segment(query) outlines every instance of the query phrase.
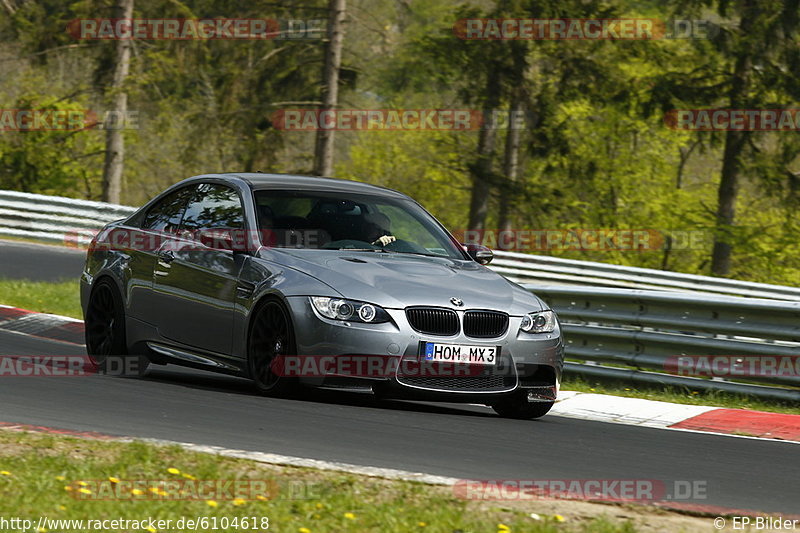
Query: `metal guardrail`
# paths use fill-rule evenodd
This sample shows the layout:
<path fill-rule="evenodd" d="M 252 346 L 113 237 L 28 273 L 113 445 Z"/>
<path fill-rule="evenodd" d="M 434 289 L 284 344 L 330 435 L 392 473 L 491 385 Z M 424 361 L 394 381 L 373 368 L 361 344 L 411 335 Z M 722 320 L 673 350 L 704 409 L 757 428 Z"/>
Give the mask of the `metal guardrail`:
<path fill-rule="evenodd" d="M 0 236 L 26 238 L 64 244 L 81 245 L 88 244 L 94 234 L 107 223 L 128 216 L 135 211 L 133 207 L 59 197 L 11 191 L 0 191 Z"/>
<path fill-rule="evenodd" d="M 671 359 L 682 355 L 800 356 L 800 288 L 764 284 L 631 267 L 498 251 L 491 266 L 498 273 L 521 283 L 548 302 L 559 315 L 565 333 L 567 358 L 571 360 L 565 366 L 567 372 L 586 377 L 685 386 L 695 389 L 720 390 L 768 398 L 800 402 L 800 380 L 797 375 L 780 377 L 756 376 L 747 379 L 748 383 L 704 379 L 670 374 L 666 366 Z M 132 207 L 10 191 L 0 191 L 0 236 L 20 237 L 76 245 L 87 244 L 96 230 L 111 221 L 126 217 L 134 211 Z"/>
<path fill-rule="evenodd" d="M 564 334 L 567 359 L 582 361 L 567 365 L 567 371 L 587 377 L 677 385 L 698 389 L 721 390 L 755 396 L 800 402 L 800 302 L 792 302 L 643 290 L 525 285 L 550 305 L 558 314 Z M 698 363 L 711 365 L 715 356 L 726 356 L 726 381 L 715 378 L 711 380 L 681 374 L 696 375 L 696 370 L 706 370 L 712 375 L 711 368 L 698 368 Z M 742 359 L 741 369 L 730 371 L 727 365 Z M 755 373 L 748 367 L 757 360 Z"/>
<path fill-rule="evenodd" d="M 513 280 L 523 284 L 534 282 L 553 285 L 602 287 L 689 292 L 795 301 L 800 301 L 800 288 L 665 271 L 595 262 L 573 260 L 547 256 L 495 251 L 495 258 L 491 265 L 494 270 Z"/>

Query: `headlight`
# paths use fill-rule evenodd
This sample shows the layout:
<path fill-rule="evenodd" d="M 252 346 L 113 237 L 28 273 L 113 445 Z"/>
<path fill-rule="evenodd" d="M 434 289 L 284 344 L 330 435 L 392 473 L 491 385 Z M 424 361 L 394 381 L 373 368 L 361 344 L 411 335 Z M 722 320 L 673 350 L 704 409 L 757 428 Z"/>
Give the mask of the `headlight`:
<path fill-rule="evenodd" d="M 554 331 L 556 324 L 556 314 L 552 311 L 551 310 L 526 314 L 522 319 L 520 330 L 529 333 L 548 333 Z"/>
<path fill-rule="evenodd" d="M 380 323 L 389 321 L 390 317 L 386 311 L 378 306 L 368 303 L 336 298 L 322 297 L 310 297 L 310 302 L 319 314 L 327 318 L 346 321 L 351 321 L 369 323 Z"/>

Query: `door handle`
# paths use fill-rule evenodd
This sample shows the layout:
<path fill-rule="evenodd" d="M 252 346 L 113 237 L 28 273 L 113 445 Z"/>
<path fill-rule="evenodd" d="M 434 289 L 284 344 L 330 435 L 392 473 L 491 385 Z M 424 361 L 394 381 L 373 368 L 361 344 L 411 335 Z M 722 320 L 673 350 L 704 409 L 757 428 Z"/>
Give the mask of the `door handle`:
<path fill-rule="evenodd" d="M 168 264 L 172 262 L 175 258 L 175 256 L 173 252 L 169 250 L 165 251 L 159 252 L 158 256 L 161 261 Z"/>

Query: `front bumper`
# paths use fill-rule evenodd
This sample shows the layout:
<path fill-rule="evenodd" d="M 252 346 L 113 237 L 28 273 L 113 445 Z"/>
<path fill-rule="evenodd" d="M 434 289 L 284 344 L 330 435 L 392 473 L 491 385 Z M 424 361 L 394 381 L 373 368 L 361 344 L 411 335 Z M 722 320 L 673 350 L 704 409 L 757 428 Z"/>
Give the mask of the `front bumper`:
<path fill-rule="evenodd" d="M 510 317 L 508 331 L 502 336 L 490 339 L 468 337 L 462 331 L 452 336 L 435 336 L 418 333 L 408 323 L 404 309 L 386 309 L 393 321 L 381 324 L 368 324 L 338 321 L 325 318 L 316 313 L 306 297 L 289 297 L 287 301 L 291 309 L 297 341 L 297 351 L 300 356 L 338 357 L 363 356 L 385 361 L 379 368 L 390 369 L 382 373 L 363 375 L 342 374 L 334 370 L 321 375 L 303 376 L 300 380 L 309 385 L 323 386 L 344 382 L 357 382 L 387 396 L 414 399 L 431 399 L 448 401 L 489 402 L 524 389 L 532 392 L 531 401 L 549 401 L 550 396 L 554 399 L 561 381 L 564 352 L 562 337 L 558 328 L 551 333 L 529 334 L 519 331 L 521 317 Z M 473 364 L 464 372 L 464 364 L 459 368 L 430 368 L 415 372 L 420 362 L 420 343 L 428 341 L 476 346 L 496 346 L 500 348 L 500 358 L 496 367 L 479 367 L 480 375 Z M 464 310 L 456 310 L 462 320 Z"/>

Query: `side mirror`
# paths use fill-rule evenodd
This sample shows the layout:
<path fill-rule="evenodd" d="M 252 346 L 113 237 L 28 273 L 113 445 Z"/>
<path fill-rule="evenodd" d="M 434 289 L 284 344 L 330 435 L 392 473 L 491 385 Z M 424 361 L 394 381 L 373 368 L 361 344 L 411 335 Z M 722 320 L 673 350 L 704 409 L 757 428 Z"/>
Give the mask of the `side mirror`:
<path fill-rule="evenodd" d="M 490 248 L 477 244 L 465 244 L 463 245 L 468 255 L 475 261 L 482 265 L 489 264 L 493 259 L 493 253 Z"/>
<path fill-rule="evenodd" d="M 197 231 L 196 236 L 197 240 L 206 247 L 218 250 L 224 250 L 231 251 L 235 253 L 243 253 L 247 251 L 246 235 L 244 231 L 235 229 L 225 228 L 217 228 L 213 229 L 202 229 Z"/>

